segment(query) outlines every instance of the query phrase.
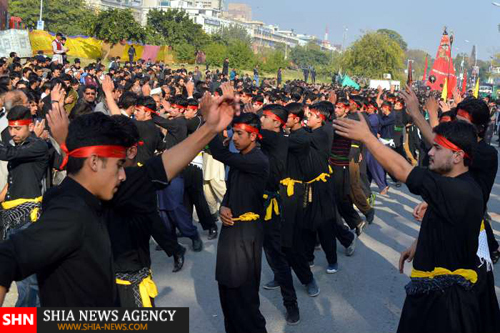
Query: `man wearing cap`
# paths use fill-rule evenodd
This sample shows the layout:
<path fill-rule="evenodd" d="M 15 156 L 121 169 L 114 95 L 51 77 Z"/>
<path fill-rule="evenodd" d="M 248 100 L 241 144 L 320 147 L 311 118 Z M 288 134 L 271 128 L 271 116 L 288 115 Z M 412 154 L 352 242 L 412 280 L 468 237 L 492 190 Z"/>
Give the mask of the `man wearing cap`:
<path fill-rule="evenodd" d="M 67 49 L 64 45 L 63 40 L 63 36 L 61 33 L 57 33 L 55 38 L 52 42 L 52 47 L 53 53 L 52 62 L 56 62 L 56 60 L 58 64 L 64 64 L 63 59 L 63 55 L 66 53 Z"/>
<path fill-rule="evenodd" d="M 433 129 L 435 133 L 433 147 L 429 152 L 430 161 L 429 169 L 414 167 L 403 157 L 384 145 L 371 133 L 363 116 L 360 121 L 345 119 L 335 121 L 334 126 L 338 134 L 362 142 L 387 171 L 400 181 L 406 183 L 411 193 L 421 196 L 430 205 L 423 218 L 418 238 L 408 250 L 402 253 L 399 266 L 402 274 L 405 260 L 413 261 L 413 269 L 410 276 L 411 282 L 405 287 L 407 295 L 397 332 L 481 332 L 478 300 L 474 288 L 479 276 L 476 271 L 476 252 L 478 248 L 478 240 L 483 214 L 483 198 L 480 188 L 469 173 L 469 168 L 477 142 L 477 136 L 474 127 L 462 121 L 443 123 Z"/>

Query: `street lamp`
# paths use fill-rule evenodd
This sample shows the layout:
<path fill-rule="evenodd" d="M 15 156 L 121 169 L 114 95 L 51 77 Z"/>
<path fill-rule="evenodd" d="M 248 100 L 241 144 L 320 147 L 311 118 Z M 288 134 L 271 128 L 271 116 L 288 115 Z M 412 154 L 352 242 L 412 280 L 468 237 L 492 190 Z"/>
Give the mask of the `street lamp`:
<path fill-rule="evenodd" d="M 344 26 L 343 29 L 344 27 L 343 37 L 342 48 L 342 52 L 343 54 L 345 44 L 346 36 L 347 30 L 348 32 L 348 27 Z"/>

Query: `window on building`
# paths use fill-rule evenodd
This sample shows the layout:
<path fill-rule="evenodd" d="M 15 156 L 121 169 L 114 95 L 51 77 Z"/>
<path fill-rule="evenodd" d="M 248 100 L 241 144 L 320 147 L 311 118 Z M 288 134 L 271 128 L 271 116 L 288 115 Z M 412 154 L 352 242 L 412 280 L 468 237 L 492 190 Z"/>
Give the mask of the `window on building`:
<path fill-rule="evenodd" d="M 164 7 L 169 7 L 170 5 L 170 1 L 166 0 L 159 0 L 159 6 Z"/>

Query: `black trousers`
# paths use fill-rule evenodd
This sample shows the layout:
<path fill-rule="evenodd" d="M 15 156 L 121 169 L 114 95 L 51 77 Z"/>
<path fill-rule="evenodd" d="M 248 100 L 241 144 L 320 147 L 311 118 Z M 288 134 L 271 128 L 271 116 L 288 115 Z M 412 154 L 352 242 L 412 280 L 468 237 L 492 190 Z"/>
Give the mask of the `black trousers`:
<path fill-rule="evenodd" d="M 193 204 L 196 209 L 196 211 L 201 225 L 204 231 L 216 227 L 216 220 L 211 213 L 203 191 L 203 173 L 201 168 L 189 164 L 183 172 L 185 182 L 184 203 L 192 216 L 193 210 Z"/>
<path fill-rule="evenodd" d="M 350 176 L 348 167 L 337 166 L 333 166 L 333 172 L 332 176 L 333 180 L 332 184 L 335 201 L 336 206 L 340 215 L 348 225 L 352 229 L 356 228 L 362 221 L 362 219 L 354 208 L 352 199 L 350 195 L 351 188 L 350 185 Z"/>
<path fill-rule="evenodd" d="M 286 188 L 282 188 L 281 195 L 283 206 L 283 214 L 281 240 L 282 251 L 286 257 L 289 265 L 296 275 L 302 285 L 306 285 L 313 281 L 313 275 L 310 268 L 305 254 L 304 233 L 304 213 L 303 202 L 305 189 L 303 184 L 295 184 L 294 189 L 294 195 L 289 197 L 286 193 Z"/>
<path fill-rule="evenodd" d="M 279 283 L 285 307 L 289 305 L 297 305 L 297 298 L 293 283 L 293 279 L 290 265 L 287 257 L 282 250 L 281 243 L 281 218 L 278 216 L 274 216 L 270 221 L 264 221 L 264 241 L 263 246 L 266 259 L 274 274 L 274 279 Z"/>
<path fill-rule="evenodd" d="M 123 285 L 117 284 L 117 288 L 120 301 L 120 305 L 121 307 L 130 308 L 137 308 L 137 304 L 135 302 L 134 292 L 133 288 L 135 288 L 131 285 Z M 153 298 L 150 298 L 152 306 L 153 307 L 155 307 L 154 300 Z"/>
<path fill-rule="evenodd" d="M 224 316 L 225 331 L 228 333 L 267 333 L 265 317 L 260 313 L 259 283 L 249 276 L 247 280 L 243 285 L 236 288 L 232 288 L 219 284 L 219 293 L 221 305 Z"/>
<path fill-rule="evenodd" d="M 337 263 L 336 245 L 336 241 L 334 232 L 334 228 L 335 220 L 327 220 L 329 221 L 324 221 L 316 231 L 308 230 L 304 232 L 306 251 L 306 257 L 308 261 L 314 261 L 314 252 L 316 243 L 316 239 L 319 238 L 320 243 L 323 250 L 325 254 L 328 264 L 333 264 Z"/>

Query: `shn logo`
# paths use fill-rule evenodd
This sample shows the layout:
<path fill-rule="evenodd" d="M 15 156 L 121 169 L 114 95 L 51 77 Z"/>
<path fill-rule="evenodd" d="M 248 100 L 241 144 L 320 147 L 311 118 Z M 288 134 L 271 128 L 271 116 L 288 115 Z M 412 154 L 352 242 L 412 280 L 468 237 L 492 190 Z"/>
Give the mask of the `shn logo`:
<path fill-rule="evenodd" d="M 32 314 L 3 314 L 2 318 L 2 322 L 3 326 L 19 325 L 20 326 L 30 325 L 34 325 L 34 315 Z"/>

